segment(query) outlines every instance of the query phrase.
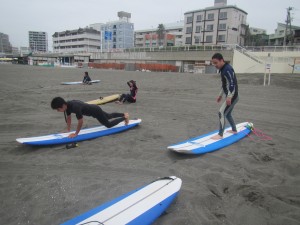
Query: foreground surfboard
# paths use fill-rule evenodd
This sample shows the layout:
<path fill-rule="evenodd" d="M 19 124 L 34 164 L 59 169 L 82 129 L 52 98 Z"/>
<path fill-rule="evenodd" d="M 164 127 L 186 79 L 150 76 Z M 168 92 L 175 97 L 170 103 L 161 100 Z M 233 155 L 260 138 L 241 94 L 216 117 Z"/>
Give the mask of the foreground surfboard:
<path fill-rule="evenodd" d="M 169 206 L 178 194 L 181 187 L 182 181 L 181 179 L 174 176 L 170 176 L 156 180 L 145 186 L 130 192 L 97 207 L 64 223 L 62 225 L 86 224 L 93 225 L 97 225 L 101 224 L 106 225 L 121 225 L 125 224 L 136 225 L 145 225 L 153 223 Z"/>
<path fill-rule="evenodd" d="M 214 151 L 222 148 L 232 144 L 238 141 L 246 136 L 251 132 L 251 128 L 253 127 L 253 124 L 248 122 L 244 122 L 236 125 L 237 129 L 237 134 L 233 134 L 228 132 L 231 128 L 232 127 L 226 128 L 224 132 L 223 139 L 218 140 L 214 140 L 210 138 L 218 134 L 218 130 L 214 131 L 210 133 L 181 142 L 167 147 L 169 150 L 185 154 L 201 154 Z"/>
<path fill-rule="evenodd" d="M 98 99 L 86 102 L 86 103 L 90 104 L 94 104 L 99 105 L 114 101 L 117 101 L 115 100 L 119 99 L 120 95 L 118 94 L 114 94 L 116 95 L 105 96 L 107 97 L 102 97 Z"/>
<path fill-rule="evenodd" d="M 60 84 L 65 85 L 72 85 L 83 84 L 83 82 L 82 81 L 79 81 L 75 82 L 63 82 Z M 94 80 L 90 81 L 90 83 L 98 83 L 101 81 L 99 80 Z"/>
<path fill-rule="evenodd" d="M 43 145 L 48 145 L 65 144 L 83 141 L 100 137 L 120 132 L 127 130 L 136 126 L 140 124 L 141 123 L 141 119 L 137 119 L 135 120 L 130 120 L 128 125 L 126 126 L 124 122 L 122 122 L 115 126 L 111 128 L 107 128 L 104 126 L 97 126 L 92 128 L 82 129 L 77 137 L 73 138 L 68 138 L 69 134 L 74 133 L 74 132 L 75 131 L 66 133 L 52 134 L 44 136 L 31 137 L 27 138 L 20 138 L 16 139 L 16 141 L 23 144 L 32 145 L 42 146 Z"/>

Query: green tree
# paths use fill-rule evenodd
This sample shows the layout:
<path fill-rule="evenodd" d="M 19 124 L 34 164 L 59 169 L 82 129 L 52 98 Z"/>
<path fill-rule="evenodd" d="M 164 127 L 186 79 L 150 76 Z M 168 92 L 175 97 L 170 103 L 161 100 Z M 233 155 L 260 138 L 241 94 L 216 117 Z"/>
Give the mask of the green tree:
<path fill-rule="evenodd" d="M 165 34 L 165 28 L 163 24 L 159 24 L 156 32 L 158 36 L 159 47 L 160 46 L 164 45 L 163 44 L 163 42 Z"/>

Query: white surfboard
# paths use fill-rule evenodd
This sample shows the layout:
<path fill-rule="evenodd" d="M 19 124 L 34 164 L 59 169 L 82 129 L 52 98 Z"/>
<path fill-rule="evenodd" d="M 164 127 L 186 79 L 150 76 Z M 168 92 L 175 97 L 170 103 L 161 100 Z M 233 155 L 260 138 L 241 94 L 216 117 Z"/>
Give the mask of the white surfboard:
<path fill-rule="evenodd" d="M 158 179 L 145 186 L 121 196 L 111 201 L 97 207 L 62 224 L 63 225 L 87 224 L 92 225 L 121 225 L 125 224 L 136 225 L 144 225 L 153 223 L 168 207 L 177 196 L 181 187 L 182 181 L 181 179 L 174 176 L 167 177 Z"/>
<path fill-rule="evenodd" d="M 125 125 L 124 121 L 111 128 L 107 128 L 104 126 L 98 126 L 91 128 L 82 129 L 79 133 L 77 137 L 73 138 L 68 138 L 69 135 L 74 132 L 61 133 L 42 136 L 31 137 L 25 138 L 20 138 L 16 139 L 16 141 L 23 144 L 32 145 L 42 146 L 43 145 L 48 145 L 65 144 L 78 142 L 82 141 L 96 138 L 124 131 L 134 127 L 140 124 L 141 123 L 141 119 L 137 119 L 135 120 L 130 120 L 128 125 Z"/>
<path fill-rule="evenodd" d="M 63 82 L 60 84 L 65 85 L 72 85 L 83 84 L 83 82 L 82 81 L 79 81 L 75 82 Z M 94 80 L 90 81 L 90 83 L 98 83 L 101 81 L 99 80 Z"/>
<path fill-rule="evenodd" d="M 232 144 L 238 141 L 246 136 L 250 133 L 253 126 L 253 124 L 248 122 L 244 122 L 236 125 L 237 131 L 237 133 L 235 134 L 228 132 L 232 128 L 230 127 L 226 128 L 223 135 L 223 138 L 219 140 L 215 140 L 211 138 L 218 134 L 218 130 L 212 132 L 204 135 L 187 140 L 167 147 L 169 150 L 185 154 L 201 154 L 214 151 L 222 148 Z"/>

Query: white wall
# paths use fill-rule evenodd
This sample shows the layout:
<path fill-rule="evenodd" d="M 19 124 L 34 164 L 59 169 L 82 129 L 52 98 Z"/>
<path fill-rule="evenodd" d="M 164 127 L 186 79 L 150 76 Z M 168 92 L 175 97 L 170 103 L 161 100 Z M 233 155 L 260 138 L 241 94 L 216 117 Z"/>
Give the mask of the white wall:
<path fill-rule="evenodd" d="M 263 73 L 265 72 L 265 63 L 272 63 L 271 64 L 271 73 L 292 73 L 293 69 L 291 65 L 295 64 L 294 63 L 294 58 L 299 58 L 300 56 L 300 52 L 273 52 L 269 54 L 271 54 L 270 61 L 268 59 L 268 52 L 251 52 L 251 54 L 257 56 L 261 61 L 266 62 L 262 64 L 261 64 L 253 60 L 247 56 L 236 50 L 234 50 L 233 61 L 233 67 L 236 73 Z"/>

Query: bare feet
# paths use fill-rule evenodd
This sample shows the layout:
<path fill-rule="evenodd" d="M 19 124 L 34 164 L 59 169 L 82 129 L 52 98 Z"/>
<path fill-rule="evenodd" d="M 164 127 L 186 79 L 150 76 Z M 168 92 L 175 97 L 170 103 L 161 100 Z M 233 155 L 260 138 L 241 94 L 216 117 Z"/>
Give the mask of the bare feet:
<path fill-rule="evenodd" d="M 230 130 L 227 131 L 228 133 L 237 134 L 237 131 Z"/>
<path fill-rule="evenodd" d="M 125 121 L 125 125 L 128 125 L 129 123 L 129 114 L 128 113 L 124 113 Z"/>
<path fill-rule="evenodd" d="M 216 135 L 212 137 L 210 138 L 214 140 L 219 140 L 223 138 L 223 137 L 219 135 Z"/>

